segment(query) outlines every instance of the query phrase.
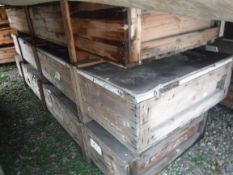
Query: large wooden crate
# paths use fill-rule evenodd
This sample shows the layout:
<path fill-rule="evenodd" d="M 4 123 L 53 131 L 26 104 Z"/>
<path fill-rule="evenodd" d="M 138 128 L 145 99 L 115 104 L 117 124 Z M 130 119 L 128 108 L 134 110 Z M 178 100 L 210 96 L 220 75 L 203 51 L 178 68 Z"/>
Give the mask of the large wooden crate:
<path fill-rule="evenodd" d="M 40 63 L 38 59 L 36 47 L 38 47 L 45 44 L 44 43 L 44 42 L 40 40 L 36 40 L 35 42 L 35 39 L 29 36 L 26 36 L 22 37 L 18 37 L 18 39 L 20 47 L 22 54 L 23 59 L 27 61 L 30 64 L 37 70 L 40 71 Z"/>
<path fill-rule="evenodd" d="M 208 21 L 170 14 L 152 11 L 148 11 L 131 8 L 124 8 L 113 6 L 98 4 L 79 2 L 70 2 L 70 7 L 71 23 L 77 54 L 77 61 L 85 61 L 98 58 L 98 56 L 125 66 L 137 65 L 146 60 L 154 59 L 158 59 L 204 45 L 215 40 L 219 35 L 219 27 L 212 21 Z"/>
<path fill-rule="evenodd" d="M 13 34 L 14 32 L 12 29 L 8 28 L 1 28 L 0 31 L 0 47 L 5 45 L 9 45 L 13 44 L 13 40 L 11 36 L 12 32 Z"/>
<path fill-rule="evenodd" d="M 76 102 L 73 88 L 73 81 L 71 77 L 71 66 L 69 63 L 69 56 L 68 51 L 66 47 L 58 46 L 60 45 L 47 44 L 47 45 L 40 47 L 37 49 L 38 55 L 41 65 L 42 72 L 45 78 L 47 79 L 55 86 L 61 91 L 69 98 L 73 101 Z"/>
<path fill-rule="evenodd" d="M 9 23 L 5 8 L 3 5 L 1 8 L 0 6 L 0 24 L 1 28 L 3 26 L 9 26 Z"/>
<path fill-rule="evenodd" d="M 226 96 L 229 85 L 232 67 L 232 58 L 225 54 L 197 50 L 193 50 L 174 56 L 142 65 L 131 69 L 124 69 L 107 63 L 94 66 L 87 68 L 76 70 L 77 93 L 79 91 L 80 109 L 82 112 L 82 121 L 85 122 L 90 118 L 95 120 L 127 147 L 134 152 L 143 152 L 151 146 L 157 143 L 175 129 L 182 126 L 192 120 L 218 103 Z"/>
<path fill-rule="evenodd" d="M 75 104 L 66 97 L 58 90 L 53 86 L 48 84 L 44 84 L 43 87 L 46 105 L 48 109 L 52 114 L 55 118 L 64 128 L 79 145 L 82 146 L 82 125 L 78 119 L 77 109 Z"/>
<path fill-rule="evenodd" d="M 109 175 L 153 175 L 159 172 L 173 161 L 197 141 L 197 140 L 203 133 L 206 121 L 206 116 L 207 115 L 203 114 L 196 119 L 175 131 L 162 140 L 157 144 L 151 147 L 147 150 L 141 154 L 137 154 L 133 153 L 129 150 L 116 139 L 108 132 L 102 127 L 93 121 L 86 125 L 86 129 L 85 140 L 87 152 L 89 157 L 100 169 L 104 174 Z"/>
<path fill-rule="evenodd" d="M 36 35 L 41 38 L 49 40 L 58 44 L 67 45 L 65 31 L 63 21 L 62 14 L 59 2 L 56 3 L 42 4 L 43 5 L 34 6 L 30 7 L 30 16 L 33 26 L 35 34 Z"/>
<path fill-rule="evenodd" d="M 41 101 L 44 102 L 44 98 L 42 85 L 44 81 L 39 73 L 29 64 L 22 63 L 22 69 L 24 77 L 24 79 L 27 84 L 32 90 Z"/>
<path fill-rule="evenodd" d="M 17 30 L 19 32 L 21 32 L 31 34 L 32 32 L 32 28 L 30 26 L 29 16 L 26 7 L 19 7 L 15 8 L 7 8 L 6 11 L 9 19 L 10 27 Z"/>
<path fill-rule="evenodd" d="M 15 48 L 11 46 L 7 47 L 4 47 L 0 48 L 0 64 L 11 63 L 15 61 L 15 57 L 16 53 Z"/>

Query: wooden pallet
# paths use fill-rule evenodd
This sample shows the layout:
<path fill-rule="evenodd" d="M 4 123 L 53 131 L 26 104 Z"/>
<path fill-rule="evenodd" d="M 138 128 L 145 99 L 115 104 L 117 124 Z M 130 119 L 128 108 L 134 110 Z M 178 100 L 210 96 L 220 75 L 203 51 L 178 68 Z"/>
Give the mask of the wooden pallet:
<path fill-rule="evenodd" d="M 206 115 L 204 114 L 199 117 L 191 122 L 175 131 L 162 140 L 157 144 L 151 147 L 143 153 L 139 154 L 134 154 L 123 145 L 102 127 L 93 121 L 87 124 L 85 128 L 86 129 L 85 140 L 85 146 L 87 153 L 89 157 L 100 169 L 104 174 L 113 175 L 153 175 L 159 172 L 173 161 L 197 141 L 198 138 L 203 134 L 206 121 Z"/>
<path fill-rule="evenodd" d="M 76 71 L 76 80 L 79 97 L 80 110 L 82 113 L 82 121 L 85 122 L 90 118 L 95 120 L 123 144 L 133 152 L 141 153 L 164 138 L 175 129 L 183 125 L 220 102 L 226 95 L 229 85 L 232 67 L 232 58 L 225 54 L 194 50 L 158 61 L 151 62 L 135 68 L 126 70 L 107 63 L 94 66 Z"/>

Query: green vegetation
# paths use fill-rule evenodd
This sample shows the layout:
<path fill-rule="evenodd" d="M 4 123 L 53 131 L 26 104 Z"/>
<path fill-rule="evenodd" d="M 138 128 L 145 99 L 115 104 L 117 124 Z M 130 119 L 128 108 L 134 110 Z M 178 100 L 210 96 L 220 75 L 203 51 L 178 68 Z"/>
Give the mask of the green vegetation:
<path fill-rule="evenodd" d="M 81 152 L 81 149 L 57 122 L 47 110 L 43 108 L 41 103 L 29 88 L 25 87 L 21 79 L 12 81 L 8 76 L 0 76 L 0 82 L 11 81 L 9 86 L 0 90 L 0 130 L 1 128 L 0 137 L 0 163 L 6 175 L 54 175 L 52 174 L 63 175 L 67 174 L 74 175 L 99 175 L 102 173 L 92 164 L 88 164 L 84 159 Z"/>

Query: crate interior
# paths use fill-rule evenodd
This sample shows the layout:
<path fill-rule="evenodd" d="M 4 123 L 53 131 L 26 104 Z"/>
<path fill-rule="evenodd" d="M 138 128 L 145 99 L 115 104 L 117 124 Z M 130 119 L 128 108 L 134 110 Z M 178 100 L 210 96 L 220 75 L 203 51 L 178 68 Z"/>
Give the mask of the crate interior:
<path fill-rule="evenodd" d="M 41 46 L 38 46 L 39 49 L 57 58 L 58 59 L 63 61 L 67 63 L 70 63 L 70 59 L 69 55 L 68 48 L 63 46 L 48 42 L 47 43 Z"/>

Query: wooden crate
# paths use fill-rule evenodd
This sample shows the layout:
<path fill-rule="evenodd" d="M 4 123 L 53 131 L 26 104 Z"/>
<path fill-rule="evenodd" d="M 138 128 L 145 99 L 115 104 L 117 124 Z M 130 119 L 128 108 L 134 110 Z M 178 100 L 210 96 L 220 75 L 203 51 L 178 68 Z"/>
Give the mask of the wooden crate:
<path fill-rule="evenodd" d="M 79 2 L 70 2 L 69 7 L 70 7 L 71 23 L 76 50 L 77 62 L 84 62 L 88 60 L 94 60 L 99 57 L 125 66 L 130 66 L 140 64 L 144 61 L 154 59 L 158 59 L 204 45 L 215 40 L 219 35 L 219 27 L 212 21 L 194 19 L 187 17 L 152 11 L 148 11 L 131 8 L 124 8 L 113 6 L 98 4 Z"/>
<path fill-rule="evenodd" d="M 180 127 L 209 109 L 221 101 L 226 95 L 229 85 L 232 67 L 232 58 L 225 54 L 204 51 L 195 50 L 149 63 L 130 69 L 124 69 L 108 63 L 93 66 L 89 68 L 80 69 L 75 71 L 78 95 L 79 97 L 80 111 L 82 112 L 82 122 L 89 121 L 89 118 L 94 119 L 123 144 L 134 152 L 141 153 L 164 138 L 171 132 L 178 127 Z"/>
<path fill-rule="evenodd" d="M 13 44 L 13 40 L 11 36 L 12 32 L 13 34 L 14 32 L 12 29 L 8 28 L 1 28 L 0 31 L 0 47 L 2 46 L 9 45 Z"/>
<path fill-rule="evenodd" d="M 18 39 L 20 47 L 22 54 L 23 59 L 27 61 L 30 64 L 37 70 L 40 71 L 40 64 L 38 59 L 36 47 L 38 47 L 44 44 L 44 42 L 40 40 L 35 41 L 35 39 L 29 36 L 26 36 L 22 37 L 18 37 Z"/>
<path fill-rule="evenodd" d="M 72 84 L 71 71 L 71 66 L 69 63 L 69 56 L 68 51 L 66 47 L 58 46 L 60 45 L 47 44 L 47 45 L 40 47 L 37 49 L 38 55 L 41 65 L 42 72 L 45 78 L 47 79 L 56 87 L 69 98 L 74 102 L 76 102 L 73 88 Z"/>
<path fill-rule="evenodd" d="M 17 54 L 15 57 L 16 65 L 19 73 L 21 77 L 23 77 L 23 73 L 22 68 L 23 58 L 19 55 Z"/>
<path fill-rule="evenodd" d="M 42 85 L 43 81 L 44 81 L 38 72 L 29 64 L 22 63 L 22 67 L 24 78 L 24 79 L 27 84 L 32 90 L 41 101 L 43 102 L 44 100 Z"/>
<path fill-rule="evenodd" d="M 30 27 L 29 18 L 28 14 L 27 9 L 26 7 L 19 7 L 15 8 L 7 8 L 6 11 L 9 19 L 10 27 L 17 30 L 19 32 L 21 32 L 31 34 L 32 32 L 32 28 Z"/>
<path fill-rule="evenodd" d="M 88 155 L 93 162 L 97 165 L 104 174 L 109 175 L 153 175 L 157 173 L 167 166 L 178 157 L 191 146 L 192 146 L 203 133 L 206 121 L 206 116 L 204 114 L 199 117 L 193 121 L 180 128 L 169 135 L 164 139 L 156 145 L 153 146 L 144 152 L 140 154 L 134 154 L 123 145 L 102 127 L 93 121 L 86 125 L 86 132 L 85 137 L 86 147 Z"/>
<path fill-rule="evenodd" d="M 48 109 L 55 118 L 64 128 L 78 144 L 82 147 L 82 125 L 78 119 L 77 109 L 75 104 L 66 97 L 58 90 L 53 86 L 48 84 L 44 84 L 43 87 L 46 105 Z"/>
<path fill-rule="evenodd" d="M 0 7 L 0 24 L 1 28 L 3 26 L 9 26 L 9 23 L 5 8 L 6 7 Z"/>
<path fill-rule="evenodd" d="M 63 21 L 62 14 L 59 2 L 56 3 L 42 4 L 43 5 L 34 6 L 30 7 L 29 12 L 30 10 L 30 16 L 34 30 L 35 34 L 39 37 L 43 39 L 49 40 L 58 44 L 67 45 L 65 31 Z"/>
<path fill-rule="evenodd" d="M 15 58 L 16 52 L 14 47 L 10 46 L 8 47 L 4 47 L 0 48 L 0 64 L 10 63 L 15 62 Z"/>

